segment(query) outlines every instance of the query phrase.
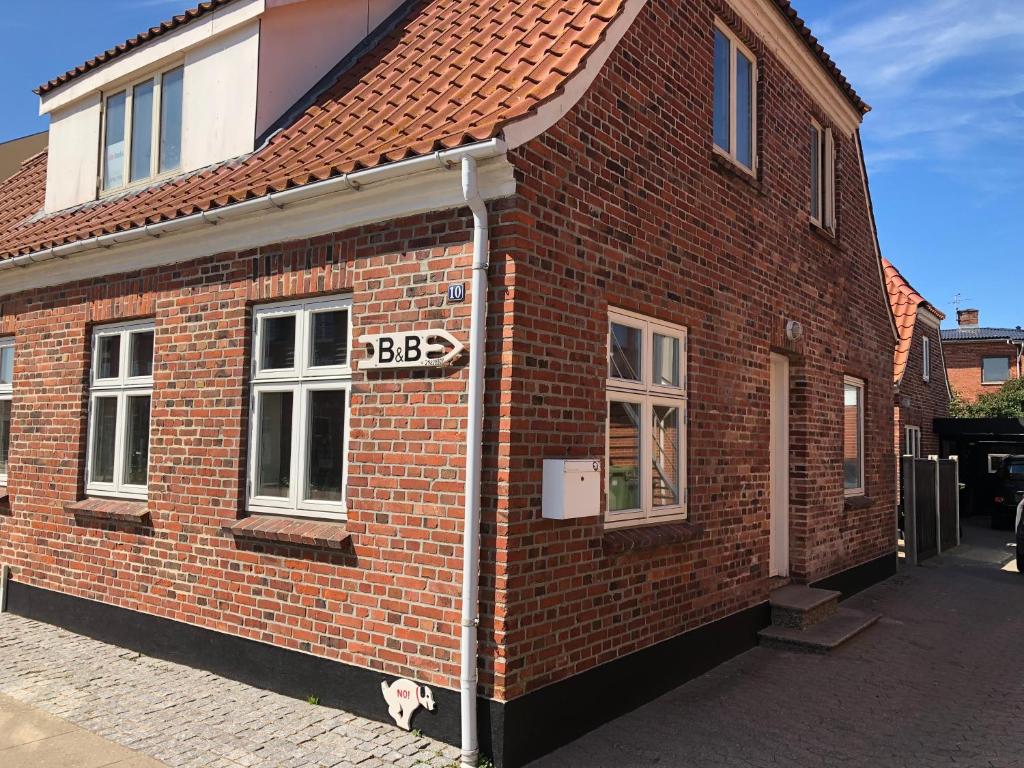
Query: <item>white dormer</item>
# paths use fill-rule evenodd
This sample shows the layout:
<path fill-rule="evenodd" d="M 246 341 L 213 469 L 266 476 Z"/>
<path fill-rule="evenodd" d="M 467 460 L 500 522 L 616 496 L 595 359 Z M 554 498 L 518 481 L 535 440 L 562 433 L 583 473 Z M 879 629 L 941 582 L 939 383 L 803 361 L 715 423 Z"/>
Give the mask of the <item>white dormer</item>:
<path fill-rule="evenodd" d="M 258 140 L 310 89 L 401 5 L 401 0 L 234 0 L 42 93 L 39 113 L 51 116 L 45 211 L 51 212 L 128 191 L 252 152 Z"/>

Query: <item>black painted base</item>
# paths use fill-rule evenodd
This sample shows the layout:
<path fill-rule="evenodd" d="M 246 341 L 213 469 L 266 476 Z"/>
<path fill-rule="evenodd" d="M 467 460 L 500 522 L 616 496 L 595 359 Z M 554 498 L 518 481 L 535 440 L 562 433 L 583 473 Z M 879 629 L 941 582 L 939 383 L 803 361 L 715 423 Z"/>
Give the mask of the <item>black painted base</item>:
<path fill-rule="evenodd" d="M 769 624 L 770 613 L 767 602 L 505 703 L 479 698 L 478 711 L 481 749 L 500 768 L 517 768 L 646 703 L 756 645 L 758 631 Z M 8 583 L 8 610 L 17 615 L 58 626 L 92 638 L 152 656 L 205 670 L 258 687 L 301 699 L 316 695 L 322 705 L 339 708 L 376 721 L 391 722 L 381 692 L 381 681 L 393 679 L 378 672 L 90 600 L 13 582 Z M 418 711 L 412 725 L 434 739 L 456 745 L 460 743 L 459 692 L 435 687 L 432 692 L 437 706 L 434 712 Z"/>
<path fill-rule="evenodd" d="M 896 574 L 898 565 L 898 554 L 893 552 L 810 584 L 812 587 L 842 592 L 842 601 L 863 590 Z"/>

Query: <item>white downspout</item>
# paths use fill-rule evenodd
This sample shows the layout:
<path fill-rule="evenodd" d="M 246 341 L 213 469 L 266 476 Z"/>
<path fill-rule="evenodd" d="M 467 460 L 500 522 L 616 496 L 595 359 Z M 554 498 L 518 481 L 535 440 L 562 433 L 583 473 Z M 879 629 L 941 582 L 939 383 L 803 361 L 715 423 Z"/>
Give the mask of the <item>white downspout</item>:
<path fill-rule="evenodd" d="M 462 740 L 461 764 L 470 768 L 477 766 L 479 757 L 477 717 L 480 533 L 481 476 L 485 355 L 489 253 L 488 212 L 478 189 L 477 163 L 474 157 L 466 156 L 462 161 L 463 196 L 474 217 L 473 259 L 471 292 L 470 353 L 468 390 L 468 412 L 464 515 L 462 610 L 461 615 L 461 718 Z"/>

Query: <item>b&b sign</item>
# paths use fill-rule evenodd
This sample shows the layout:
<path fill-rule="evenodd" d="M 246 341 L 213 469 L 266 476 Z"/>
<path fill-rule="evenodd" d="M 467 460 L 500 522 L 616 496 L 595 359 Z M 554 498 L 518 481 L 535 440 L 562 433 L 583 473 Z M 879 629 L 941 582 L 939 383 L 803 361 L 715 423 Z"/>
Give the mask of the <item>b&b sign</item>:
<path fill-rule="evenodd" d="M 427 330 L 375 335 L 362 335 L 358 341 L 366 347 L 366 357 L 358 364 L 361 370 L 440 367 L 449 365 L 459 358 L 465 350 L 465 346 L 445 330 Z"/>

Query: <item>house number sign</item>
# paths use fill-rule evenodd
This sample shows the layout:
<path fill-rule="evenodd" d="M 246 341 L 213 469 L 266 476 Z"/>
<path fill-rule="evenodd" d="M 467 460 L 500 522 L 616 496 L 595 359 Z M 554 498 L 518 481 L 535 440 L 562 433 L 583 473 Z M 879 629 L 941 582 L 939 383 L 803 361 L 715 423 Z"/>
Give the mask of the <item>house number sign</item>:
<path fill-rule="evenodd" d="M 445 330 L 413 331 L 375 335 L 362 335 L 358 342 L 366 347 L 366 356 L 359 364 L 361 370 L 444 367 L 451 364 L 457 360 L 465 350 L 465 346 Z"/>

